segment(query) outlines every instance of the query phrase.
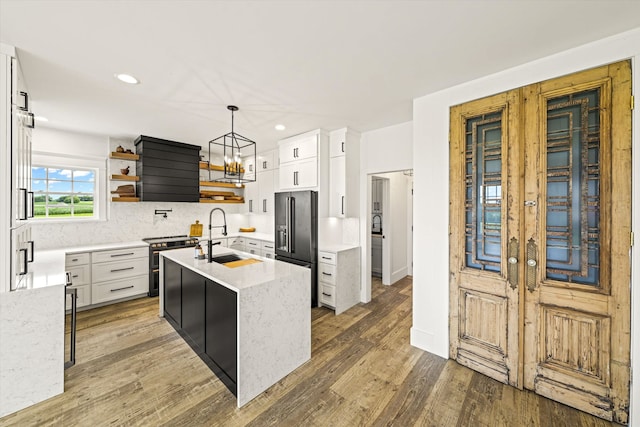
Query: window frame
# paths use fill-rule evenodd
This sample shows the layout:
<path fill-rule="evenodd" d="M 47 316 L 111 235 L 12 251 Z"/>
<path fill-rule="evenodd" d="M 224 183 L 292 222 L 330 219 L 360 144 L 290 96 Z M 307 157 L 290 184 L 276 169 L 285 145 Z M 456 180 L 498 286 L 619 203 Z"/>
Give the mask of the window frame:
<path fill-rule="evenodd" d="M 56 154 L 34 151 L 32 154 L 32 168 L 36 167 L 77 170 L 94 170 L 94 215 L 90 217 L 86 216 L 74 216 L 62 218 L 58 217 L 35 217 L 31 220 L 43 223 L 51 223 L 58 222 L 62 223 L 77 222 L 93 222 L 106 220 L 106 198 L 107 194 L 106 185 L 106 160 L 100 158 L 80 156 Z"/>

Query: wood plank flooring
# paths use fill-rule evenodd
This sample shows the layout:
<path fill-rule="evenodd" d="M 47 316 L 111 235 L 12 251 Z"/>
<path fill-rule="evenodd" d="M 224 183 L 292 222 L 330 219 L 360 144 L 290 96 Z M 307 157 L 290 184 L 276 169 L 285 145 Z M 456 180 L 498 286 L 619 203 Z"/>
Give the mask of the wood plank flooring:
<path fill-rule="evenodd" d="M 1 426 L 103 426 L 412 426 L 608 426 L 612 424 L 526 391 L 519 391 L 447 360 L 409 346 L 409 332 L 412 322 L 412 279 L 408 277 L 388 288 L 374 278 L 371 303 L 358 305 L 338 316 L 326 308 L 312 309 L 312 359 L 241 409 L 236 408 L 236 400 L 164 319 L 158 317 L 158 298 L 145 298 L 81 312 L 78 317 L 77 365 L 65 371 L 65 393 L 1 419 Z"/>

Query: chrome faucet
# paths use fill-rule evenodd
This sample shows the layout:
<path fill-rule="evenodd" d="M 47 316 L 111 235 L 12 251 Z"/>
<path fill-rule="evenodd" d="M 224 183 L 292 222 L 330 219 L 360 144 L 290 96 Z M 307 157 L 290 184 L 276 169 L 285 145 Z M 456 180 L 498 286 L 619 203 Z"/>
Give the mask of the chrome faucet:
<path fill-rule="evenodd" d="M 211 263 L 213 258 L 212 253 L 213 242 L 212 241 L 212 228 L 223 228 L 222 235 L 227 237 L 227 230 L 226 215 L 224 210 L 216 207 L 211 210 L 209 216 L 209 227 L 208 225 L 209 230 L 208 253 L 208 262 Z M 212 216 L 214 211 L 218 210 L 222 212 L 224 225 L 220 226 L 212 226 Z"/>

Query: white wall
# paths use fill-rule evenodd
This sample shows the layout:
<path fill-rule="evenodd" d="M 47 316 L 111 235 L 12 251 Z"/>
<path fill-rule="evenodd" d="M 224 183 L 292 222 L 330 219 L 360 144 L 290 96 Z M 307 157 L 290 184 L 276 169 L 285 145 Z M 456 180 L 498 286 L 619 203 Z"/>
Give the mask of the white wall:
<path fill-rule="evenodd" d="M 371 279 L 370 275 L 371 251 L 369 237 L 371 232 L 370 227 L 371 210 L 369 201 L 371 192 L 371 181 L 367 175 L 371 174 L 406 170 L 413 168 L 413 130 L 412 121 L 364 133 L 361 138 L 360 151 L 360 192 L 361 196 L 360 203 L 360 218 L 367 219 L 360 221 L 361 267 L 361 302 L 367 302 L 371 300 Z"/>
<path fill-rule="evenodd" d="M 638 83 L 637 58 L 640 54 L 640 28 L 599 41 L 426 96 L 414 100 L 413 143 L 413 155 L 420 160 L 414 164 L 414 216 L 420 220 L 414 222 L 414 241 L 421 243 L 414 245 L 413 321 L 411 344 L 443 357 L 448 357 L 448 168 L 449 163 L 448 148 L 449 107 L 461 103 L 522 86 L 628 58 L 632 58 L 633 80 Z M 640 247 L 640 140 L 638 135 L 640 127 L 640 116 L 637 104 L 633 114 L 633 183 L 633 220 L 635 232 L 634 248 Z M 632 335 L 637 335 L 636 331 L 640 331 L 640 288 L 632 285 Z M 640 403 L 640 380 L 632 383 L 632 417 L 640 419 Z M 632 366 L 635 372 L 640 372 L 640 338 L 632 336 Z M 636 248 L 633 252 L 632 263 L 633 271 L 632 284 L 637 285 L 640 281 L 640 251 Z"/>

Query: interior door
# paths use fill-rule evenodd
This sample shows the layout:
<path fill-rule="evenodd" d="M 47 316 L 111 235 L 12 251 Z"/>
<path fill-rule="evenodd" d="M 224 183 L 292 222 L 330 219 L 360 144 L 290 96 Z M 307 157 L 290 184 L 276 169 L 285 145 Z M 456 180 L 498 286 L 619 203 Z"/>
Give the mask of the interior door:
<path fill-rule="evenodd" d="M 519 290 L 517 264 L 508 264 L 508 258 L 519 259 L 519 201 L 520 153 L 518 133 L 520 92 L 516 90 L 451 108 L 450 151 L 450 356 L 462 364 L 502 382 L 521 387 L 518 350 L 520 333 Z"/>
<path fill-rule="evenodd" d="M 526 149 L 524 227 L 526 291 L 525 295 L 524 386 L 540 394 L 598 416 L 622 423 L 628 423 L 630 347 L 630 286 L 631 176 L 631 76 L 630 63 L 626 61 L 526 87 L 525 142 Z"/>
<path fill-rule="evenodd" d="M 451 108 L 450 237 L 450 358 L 501 381 L 529 390 L 592 414 L 624 424 L 628 422 L 630 345 L 631 132 L 631 63 L 625 61 L 541 83 Z"/>

